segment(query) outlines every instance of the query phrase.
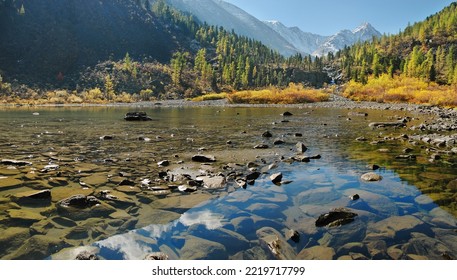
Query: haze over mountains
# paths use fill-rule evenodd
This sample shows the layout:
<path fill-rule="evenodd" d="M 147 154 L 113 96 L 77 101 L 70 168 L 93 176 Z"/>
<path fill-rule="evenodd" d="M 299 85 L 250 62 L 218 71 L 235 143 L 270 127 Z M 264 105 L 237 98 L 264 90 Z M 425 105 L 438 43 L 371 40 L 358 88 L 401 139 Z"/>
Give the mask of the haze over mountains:
<path fill-rule="evenodd" d="M 278 21 L 261 21 L 243 10 L 232 4 L 219 0 L 167 0 L 168 3 L 179 10 L 192 14 L 200 21 L 213 25 L 221 26 L 228 30 L 233 30 L 237 33 L 263 42 L 264 44 L 286 56 L 293 55 L 297 53 L 308 54 L 315 56 L 320 56 L 325 55 L 330 51 L 335 52 L 347 46 L 352 45 L 358 41 L 365 41 L 370 40 L 374 37 L 380 37 L 381 33 L 368 23 L 365 23 L 353 30 L 343 30 L 332 36 L 324 36 L 303 31 L 296 27 L 287 27 Z"/>

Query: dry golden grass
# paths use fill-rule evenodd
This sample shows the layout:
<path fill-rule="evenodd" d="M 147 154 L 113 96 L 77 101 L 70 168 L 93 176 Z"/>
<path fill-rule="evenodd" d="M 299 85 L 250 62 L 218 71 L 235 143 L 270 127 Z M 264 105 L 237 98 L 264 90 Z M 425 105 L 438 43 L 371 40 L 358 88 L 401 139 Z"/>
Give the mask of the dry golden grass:
<path fill-rule="evenodd" d="M 211 94 L 207 94 L 200 96 L 196 97 L 190 100 L 197 102 L 204 101 L 216 100 L 225 99 L 227 98 L 227 93 L 209 93 Z"/>
<path fill-rule="evenodd" d="M 261 90 L 249 90 L 232 93 L 227 96 L 228 100 L 232 103 L 241 104 L 290 104 L 311 103 L 315 102 L 328 101 L 329 97 L 329 94 L 323 90 L 305 88 L 301 85 L 291 83 L 286 89 L 280 89 L 273 87 Z"/>
<path fill-rule="evenodd" d="M 411 78 L 403 76 L 398 76 L 391 79 L 387 74 L 377 78 L 370 77 L 366 85 L 352 81 L 347 84 L 344 92 L 344 96 L 357 101 L 371 101 L 382 102 L 399 103 L 404 102 L 408 103 L 456 107 L 457 105 L 457 88 L 454 86 L 441 86 L 432 82 L 426 82 L 416 78 Z"/>

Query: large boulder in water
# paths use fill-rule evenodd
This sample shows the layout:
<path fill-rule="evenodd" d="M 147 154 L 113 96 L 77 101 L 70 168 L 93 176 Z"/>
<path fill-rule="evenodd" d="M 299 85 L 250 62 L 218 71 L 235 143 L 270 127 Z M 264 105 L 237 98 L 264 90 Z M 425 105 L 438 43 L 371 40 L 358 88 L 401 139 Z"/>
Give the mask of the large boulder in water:
<path fill-rule="evenodd" d="M 125 115 L 124 119 L 127 121 L 151 121 L 152 119 L 144 112 L 129 112 Z"/>
<path fill-rule="evenodd" d="M 347 209 L 342 208 L 338 208 L 333 210 L 328 213 L 320 215 L 318 219 L 317 219 L 315 223 L 316 227 L 326 227 L 324 226 L 333 227 L 338 226 L 350 223 L 354 221 L 354 219 L 357 215 L 356 213 L 352 213 Z"/>

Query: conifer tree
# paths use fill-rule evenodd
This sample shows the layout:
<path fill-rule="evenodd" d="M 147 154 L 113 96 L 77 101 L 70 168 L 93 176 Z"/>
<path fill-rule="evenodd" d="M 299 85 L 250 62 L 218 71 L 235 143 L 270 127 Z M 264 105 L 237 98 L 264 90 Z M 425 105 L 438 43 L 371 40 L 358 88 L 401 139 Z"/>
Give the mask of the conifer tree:
<path fill-rule="evenodd" d="M 22 16 L 25 15 L 26 11 L 25 10 L 24 4 L 22 4 L 18 12 L 20 13 L 18 14 Z"/>
<path fill-rule="evenodd" d="M 104 86 L 105 90 L 105 99 L 110 101 L 114 99 L 115 98 L 115 94 L 114 85 L 110 75 L 107 75 L 105 78 Z"/>

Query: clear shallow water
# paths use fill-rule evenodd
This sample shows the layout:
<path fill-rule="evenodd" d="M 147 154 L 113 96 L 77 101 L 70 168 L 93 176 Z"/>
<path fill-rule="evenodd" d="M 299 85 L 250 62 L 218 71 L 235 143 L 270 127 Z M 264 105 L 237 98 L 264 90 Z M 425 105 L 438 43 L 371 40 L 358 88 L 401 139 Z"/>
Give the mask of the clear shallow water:
<path fill-rule="evenodd" d="M 439 259 L 456 257 L 457 226 L 455 218 L 445 204 L 442 209 L 418 188 L 421 175 L 429 173 L 438 174 L 430 184 L 446 183 L 454 178 L 454 167 L 447 165 L 427 165 L 419 153 L 417 162 L 398 162 L 393 159 L 405 147 L 405 143 L 390 140 L 377 146 L 355 141 L 360 135 L 372 140 L 387 136 L 398 136 L 408 130 L 370 130 L 367 124 L 372 121 L 384 121 L 404 116 L 405 112 L 368 111 L 368 117 L 348 116 L 349 110 L 300 108 L 288 108 L 295 115 L 288 118 L 280 116 L 286 109 L 275 108 L 143 108 L 155 121 L 142 123 L 127 123 L 121 117 L 133 108 L 37 108 L 31 109 L 4 109 L 0 111 L 1 141 L 1 157 L 32 161 L 34 165 L 25 167 L 0 166 L 0 176 L 20 181 L 8 187 L 5 182 L 0 193 L 1 231 L 21 233 L 0 241 L 4 258 L 73 258 L 81 250 L 95 251 L 102 259 L 143 259 L 148 253 L 163 252 L 171 259 L 273 259 L 277 258 L 332 259 L 416 259 L 420 258 Z M 214 172 L 230 173 L 223 166 L 228 163 L 236 163 L 243 167 L 248 162 L 256 162 L 264 173 L 253 185 L 243 189 L 230 180 L 225 189 L 214 191 L 200 190 L 192 194 L 184 194 L 174 191 L 164 198 L 141 193 L 127 193 L 128 206 L 114 207 L 116 211 L 107 216 L 93 216 L 78 220 L 64 215 L 65 223 L 58 219 L 63 215 L 55 209 L 55 202 L 70 195 L 83 192 L 88 194 L 107 189 L 115 191 L 120 181 L 119 172 L 128 172 L 137 187 L 143 178 L 155 179 L 160 170 L 184 170 L 188 173 L 200 172 L 209 166 L 187 165 L 190 155 L 203 151 L 218 156 L 218 162 L 211 166 Z M 354 222 L 337 228 L 316 228 L 315 221 L 320 215 L 338 207 L 345 207 L 358 214 Z M 12 198 L 16 193 L 49 188 L 53 196 L 50 205 L 35 207 L 15 203 Z M 306 163 L 280 161 L 295 154 L 294 146 L 300 140 L 309 148 L 306 155 L 320 154 L 322 158 Z M 360 176 L 369 171 L 366 164 L 378 164 L 385 167 L 375 171 L 384 177 L 380 182 L 362 182 Z M 43 218 L 20 219 L 7 212 L 11 209 L 38 211 Z M 269 181 L 269 175 L 280 171 L 290 183 L 278 186 Z M 35 242 L 42 236 L 43 247 L 25 253 L 21 243 Z M 272 237 L 277 239 L 281 248 L 276 256 L 267 247 Z M 60 173 L 39 171 L 50 162 L 58 164 Z M 298 242 L 286 239 L 288 230 L 295 230 L 300 237 Z M 157 161 L 167 159 L 173 163 L 167 168 L 157 168 Z M 271 149 L 254 151 L 253 145 L 266 142 Z M 287 144 L 274 147 L 273 139 L 283 139 Z M 267 140 L 261 136 L 267 129 L 275 136 Z M 100 141 L 102 135 L 114 135 L 113 141 Z M 360 194 L 361 200 L 351 202 L 349 195 Z M 271 171 L 265 167 L 274 162 L 278 165 Z M 379 148 L 389 148 L 391 152 L 379 153 Z M 81 187 L 81 181 L 90 185 L 88 190 Z M 151 141 L 139 141 L 140 136 Z M 81 235 L 81 229 L 90 233 Z"/>

